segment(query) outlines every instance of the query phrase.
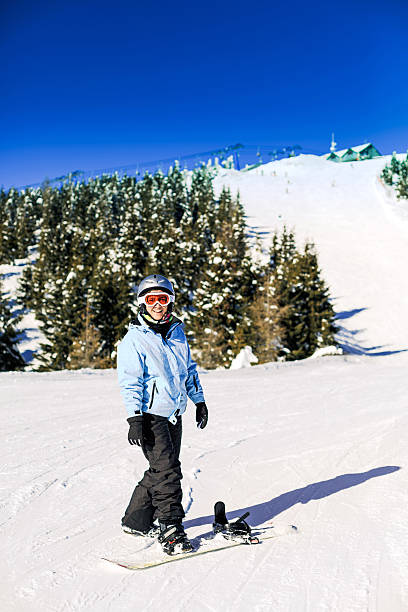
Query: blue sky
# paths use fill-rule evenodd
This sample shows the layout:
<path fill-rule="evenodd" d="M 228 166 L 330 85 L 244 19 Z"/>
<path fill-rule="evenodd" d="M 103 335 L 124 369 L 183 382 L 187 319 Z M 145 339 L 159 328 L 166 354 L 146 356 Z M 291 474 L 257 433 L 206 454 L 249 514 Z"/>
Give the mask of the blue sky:
<path fill-rule="evenodd" d="M 326 152 L 333 130 L 340 148 L 371 140 L 383 154 L 408 149 L 408 112 L 407 59 L 408 3 L 404 0 L 345 0 L 341 2 L 273 1 L 195 2 L 83 1 L 58 2 L 13 0 L 0 11 L 0 51 L 2 58 L 0 109 L 0 186 L 32 184 L 76 169 L 91 170 L 204 151 L 234 143 L 279 145 L 298 144 L 309 151 Z"/>

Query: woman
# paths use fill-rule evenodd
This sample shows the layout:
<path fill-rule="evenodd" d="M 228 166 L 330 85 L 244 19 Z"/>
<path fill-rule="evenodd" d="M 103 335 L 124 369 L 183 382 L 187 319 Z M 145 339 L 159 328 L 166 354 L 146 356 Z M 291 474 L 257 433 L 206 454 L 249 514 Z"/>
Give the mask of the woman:
<path fill-rule="evenodd" d="M 138 314 L 118 348 L 118 372 L 121 391 L 129 417 L 129 428 L 128 439 L 130 443 L 140 446 L 150 466 L 135 489 L 122 521 L 124 532 L 140 535 L 153 536 L 157 535 L 164 551 L 169 554 L 190 551 L 192 547 L 184 531 L 181 481 L 182 475 L 179 457 L 182 433 L 182 415 L 185 411 L 188 397 L 196 404 L 196 423 L 201 430 L 207 425 L 208 413 L 195 362 L 191 358 L 190 349 L 183 330 L 183 323 L 172 314 L 175 295 L 171 282 L 161 275 L 153 274 L 142 280 L 137 290 Z M 158 519 L 159 527 L 153 524 L 154 519 Z"/>

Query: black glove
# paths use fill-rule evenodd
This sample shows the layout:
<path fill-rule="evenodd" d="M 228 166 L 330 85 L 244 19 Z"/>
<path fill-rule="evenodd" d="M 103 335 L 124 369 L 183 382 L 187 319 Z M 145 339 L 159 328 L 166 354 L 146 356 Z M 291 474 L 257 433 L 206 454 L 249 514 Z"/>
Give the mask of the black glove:
<path fill-rule="evenodd" d="M 201 429 L 205 428 L 207 424 L 208 420 L 208 410 L 205 402 L 198 402 L 196 405 L 196 419 L 197 427 Z"/>
<path fill-rule="evenodd" d="M 131 445 L 135 445 L 140 446 L 143 438 L 143 418 L 142 414 L 137 416 L 131 417 L 127 419 L 129 425 L 128 440 Z"/>

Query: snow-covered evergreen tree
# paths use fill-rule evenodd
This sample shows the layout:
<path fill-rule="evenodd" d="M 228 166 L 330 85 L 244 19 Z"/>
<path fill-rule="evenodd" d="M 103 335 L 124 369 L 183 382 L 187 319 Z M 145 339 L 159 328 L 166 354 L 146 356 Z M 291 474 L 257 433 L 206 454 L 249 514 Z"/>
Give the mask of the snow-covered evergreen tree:
<path fill-rule="evenodd" d="M 391 184 L 393 184 L 397 182 L 400 171 L 400 163 L 396 156 L 395 152 L 392 156 L 390 164 Z"/>
<path fill-rule="evenodd" d="M 30 310 L 35 310 L 36 302 L 36 296 L 33 284 L 33 272 L 34 266 L 27 264 L 24 268 L 20 277 L 17 288 L 17 297 L 19 302 L 25 309 Z"/>
<path fill-rule="evenodd" d="M 205 221 L 208 232 L 212 233 L 214 229 L 215 218 L 214 195 L 212 180 L 213 178 L 212 170 L 203 165 L 193 172 L 192 180 L 189 195 L 189 205 L 192 217 L 192 222 L 194 225 L 198 219 Z"/>
<path fill-rule="evenodd" d="M 15 233 L 16 240 L 15 255 L 18 258 L 25 258 L 28 253 L 28 247 L 35 244 L 34 235 L 36 228 L 36 219 L 35 208 L 32 194 L 28 191 L 22 193 L 19 199 L 16 212 Z"/>
<path fill-rule="evenodd" d="M 87 324 L 85 316 L 83 318 L 83 327 L 78 337 L 74 339 L 67 362 L 67 369 L 95 368 L 102 369 L 111 367 L 111 360 L 107 357 L 100 355 L 101 337 L 100 333 L 92 323 Z"/>
<path fill-rule="evenodd" d="M 400 163 L 399 176 L 398 182 L 396 187 L 397 197 L 401 199 L 408 199 L 408 154 L 406 159 Z"/>
<path fill-rule="evenodd" d="M 200 365 L 205 367 L 228 366 L 245 343 L 243 334 L 237 332 L 240 326 L 244 328 L 250 324 L 246 310 L 255 285 L 245 232 L 245 221 L 242 207 L 238 201 L 233 201 L 228 191 L 224 191 L 214 212 L 214 225 L 216 231 L 206 267 L 203 269 L 199 285 L 195 294 L 194 304 L 195 310 L 191 315 L 191 340 L 194 353 Z"/>
<path fill-rule="evenodd" d="M 118 259 L 120 263 L 122 274 L 126 276 L 130 284 L 136 285 L 144 278 L 149 253 L 150 239 L 146 229 L 146 223 L 143 213 L 141 195 L 137 192 L 132 193 L 134 189 L 129 189 L 125 195 L 126 206 L 123 215 L 120 236 L 118 242 Z"/>
<path fill-rule="evenodd" d="M 394 186 L 398 199 L 408 199 L 408 153 L 405 160 L 398 161 L 395 152 L 391 159 L 390 164 L 385 166 L 381 174 L 381 177 L 387 185 Z"/>
<path fill-rule="evenodd" d="M 17 212 L 21 198 L 19 193 L 16 189 L 12 188 L 7 192 L 2 194 L 2 200 L 1 205 L 2 211 L 0 214 L 0 244 L 2 251 L 1 255 L 3 263 L 11 263 L 18 255 L 18 244 L 16 230 L 16 222 Z"/>
<path fill-rule="evenodd" d="M 132 285 L 129 278 L 117 260 L 115 251 L 109 251 L 100 255 L 90 282 L 90 290 L 88 294 L 91 321 L 100 334 L 101 341 L 98 354 L 106 360 L 107 365 L 111 367 L 114 363 L 116 352 L 116 344 L 123 337 L 130 319 L 131 312 L 129 307 L 132 297 Z"/>
<path fill-rule="evenodd" d="M 41 363 L 40 370 L 66 369 L 73 341 L 81 332 L 81 318 L 86 309 L 86 280 L 83 275 L 83 271 L 79 267 L 69 273 L 65 279 L 59 278 L 52 279 L 47 281 L 40 311 L 36 313 L 41 323 L 41 330 L 47 341 L 41 345 L 41 352 L 38 358 Z"/>
<path fill-rule="evenodd" d="M 250 321 L 250 325 L 245 329 L 245 344 L 250 346 L 258 359 L 258 363 L 264 363 L 272 361 L 276 361 L 282 350 L 282 343 L 283 329 L 281 324 L 281 320 L 286 310 L 280 306 L 277 299 L 272 277 L 269 270 L 263 270 L 257 278 L 257 289 L 247 309 L 247 315 Z"/>
<path fill-rule="evenodd" d="M 333 308 L 330 302 L 328 289 L 321 277 L 321 272 L 318 266 L 316 251 L 312 244 L 306 244 L 303 254 L 297 250 L 293 233 L 284 228 L 281 238 L 274 234 L 270 255 L 270 269 L 273 276 L 274 289 L 278 307 L 281 311 L 280 324 L 282 329 L 280 335 L 281 343 L 280 356 L 287 360 L 303 359 L 313 354 L 316 349 L 322 346 L 336 344 L 334 336 L 336 331 Z"/>
<path fill-rule="evenodd" d="M 332 313 L 325 300 L 311 252 L 298 253 L 293 234 L 285 229 L 282 236 L 273 236 L 269 264 L 265 267 L 254 261 L 246 236 L 245 214 L 238 196 L 235 200 L 225 188 L 217 200 L 214 195 L 211 168 L 202 167 L 194 171 L 189 189 L 185 174 L 176 166 L 165 176 L 161 171 L 138 182 L 132 177 L 104 176 L 82 183 L 67 182 L 55 190 L 45 184 L 41 190 L 22 193 L 0 193 L 0 248 L 9 252 L 10 236 L 17 237 L 17 244 L 11 245 L 11 252 L 23 254 L 33 241 L 35 223 L 28 228 L 26 224 L 41 217 L 37 262 L 25 269 L 19 286 L 22 304 L 35 310 L 46 338 L 41 355 L 43 369 L 78 367 L 83 363 L 113 364 L 116 343 L 124 332 L 133 301 L 131 288 L 149 273 L 161 273 L 173 280 L 177 295 L 177 314 L 183 315 L 194 352 L 200 364 L 208 367 L 227 366 L 242 347 L 249 344 L 261 361 L 274 359 L 279 348 L 281 357 L 296 358 L 309 354 L 313 347 L 329 341 L 332 336 Z M 93 348 L 88 350 L 88 341 L 92 336 Z"/>
<path fill-rule="evenodd" d="M 389 166 L 387 164 L 382 171 L 381 173 L 381 177 L 385 183 L 385 184 L 390 185 L 394 184 L 393 183 L 393 178 L 391 170 Z"/>
<path fill-rule="evenodd" d="M 0 191 L 0 264 L 9 263 L 7 226 L 7 221 L 6 202 L 7 196 L 5 191 L 2 188 Z"/>
<path fill-rule="evenodd" d="M 173 167 L 171 167 L 164 181 L 164 191 L 163 195 L 164 203 L 164 207 L 166 211 L 166 217 L 163 221 L 170 219 L 174 220 L 178 226 L 185 212 L 187 205 L 187 189 L 184 177 L 177 162 Z"/>
<path fill-rule="evenodd" d="M 18 349 L 18 332 L 14 326 L 19 322 L 18 316 L 13 318 L 13 316 L 7 300 L 3 295 L 1 277 L 0 279 L 0 371 L 7 371 L 22 370 L 25 366 L 25 362 Z"/>
<path fill-rule="evenodd" d="M 187 191 L 185 176 L 176 166 L 170 172 L 168 177 L 159 184 L 162 196 L 156 208 L 156 220 L 155 239 L 150 249 L 147 273 L 158 271 L 172 279 L 177 293 L 177 312 L 185 316 L 187 324 L 189 315 L 192 309 L 195 291 L 200 281 L 201 273 L 206 264 L 214 239 L 212 232 L 216 203 L 213 190 L 210 171 L 203 167 L 193 173 L 191 189 Z M 156 193 L 160 192 L 158 187 Z"/>

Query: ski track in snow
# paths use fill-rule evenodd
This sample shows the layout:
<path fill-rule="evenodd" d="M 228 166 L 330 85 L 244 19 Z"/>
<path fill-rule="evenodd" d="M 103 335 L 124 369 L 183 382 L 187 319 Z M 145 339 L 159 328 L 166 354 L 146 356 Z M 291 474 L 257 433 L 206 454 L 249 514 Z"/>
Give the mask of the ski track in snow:
<path fill-rule="evenodd" d="M 194 491 L 193 487 L 193 483 L 198 477 L 201 471 L 199 468 L 194 468 L 191 471 L 184 475 L 184 480 L 190 483 L 188 489 L 187 496 L 184 493 L 184 497 L 187 497 L 187 499 L 184 503 L 184 510 L 186 515 L 187 515 L 194 501 L 193 492 Z"/>
<path fill-rule="evenodd" d="M 55 376 L 31 373 L 20 392 L 14 414 L 6 413 L 1 426 L 8 440 L 9 473 L 3 469 L 2 480 L 2 536 L 7 585 L 1 596 L 10 610 L 125 610 L 138 607 L 143 609 L 204 610 L 225 610 L 382 610 L 390 599 L 397 611 L 405 609 L 404 589 L 408 576 L 408 561 L 405 549 L 407 484 L 404 468 L 407 450 L 400 434 L 408 425 L 405 400 L 406 368 L 399 358 L 345 358 L 329 357 L 279 369 L 259 366 L 238 372 L 210 372 L 206 377 L 207 400 L 212 409 L 208 428 L 201 432 L 195 427 L 192 409 L 184 416 L 183 481 L 189 533 L 194 536 L 210 531 L 214 501 L 225 499 L 230 519 L 249 509 L 253 525 L 272 519 L 277 524 L 298 524 L 299 532 L 295 538 L 284 537 L 253 547 L 244 547 L 138 573 L 110 566 L 99 558 L 115 553 L 129 556 L 146 543 L 121 533 L 119 521 L 131 490 L 145 468 L 143 456 L 128 445 L 115 372 L 108 371 L 82 378 L 78 372 L 66 373 L 64 384 L 76 399 L 54 407 Z M 32 412 L 29 399 L 41 388 L 42 409 Z M 95 397 L 103 384 L 105 400 L 102 406 Z M 262 384 L 262 396 L 255 396 L 252 387 Z M 20 424 L 30 418 L 30 435 Z M 0 374 L 0 384 L 16 375 Z M 51 456 L 49 470 L 43 470 L 47 455 Z M 98 419 L 86 418 L 98 408 Z M 66 421 L 75 424 L 68 436 Z M 216 398 L 226 395 L 231 399 L 218 403 Z M 246 408 L 256 398 L 252 414 Z M 36 444 L 42 434 L 43 449 Z M 57 418 L 63 408 L 65 421 Z M 19 431 L 21 436 L 9 436 L 12 431 Z M 240 380 L 240 398 L 235 394 Z M 59 447 L 61 460 L 55 459 Z"/>
<path fill-rule="evenodd" d="M 227 172 L 215 182 L 239 189 L 251 224 L 268 230 L 283 225 L 294 226 L 299 238 L 314 238 L 323 270 L 335 296 L 344 340 L 355 355 L 256 366 L 245 370 L 207 372 L 203 379 L 210 416 L 207 429 L 197 431 L 191 406 L 185 415 L 182 453 L 184 502 L 188 532 L 192 538 L 210 532 L 214 501 L 224 500 L 230 520 L 249 510 L 252 526 L 271 520 L 277 525 L 295 524 L 300 528 L 296 537 L 282 537 L 257 546 L 237 548 L 141 572 L 131 572 L 100 560 L 104 556 L 128 557 L 157 555 L 157 546 L 121 533 L 120 520 L 134 486 L 147 466 L 141 452 L 126 443 L 127 426 L 114 371 L 0 373 L 1 434 L 0 513 L 3 582 L 0 592 L 0 610 L 24 612 L 43 610 L 53 612 L 155 610 L 207 612 L 229 611 L 282 612 L 405 612 L 408 608 L 408 508 L 406 378 L 408 354 L 408 338 L 406 263 L 408 246 L 408 222 L 405 208 L 377 180 L 385 160 L 350 164 L 330 164 L 311 156 L 279 161 L 249 173 Z M 2 266 L 7 290 L 13 292 L 22 266 Z M 25 348 L 34 351 L 38 338 L 31 316 Z"/>

